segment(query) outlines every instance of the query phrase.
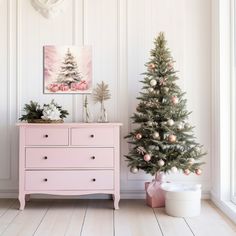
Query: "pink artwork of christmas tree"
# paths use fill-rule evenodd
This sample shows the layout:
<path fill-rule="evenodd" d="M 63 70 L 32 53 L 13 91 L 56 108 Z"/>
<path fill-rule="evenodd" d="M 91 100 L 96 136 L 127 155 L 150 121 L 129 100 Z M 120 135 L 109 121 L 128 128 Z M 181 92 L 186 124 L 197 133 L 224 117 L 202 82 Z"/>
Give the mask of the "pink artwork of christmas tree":
<path fill-rule="evenodd" d="M 44 46 L 44 93 L 89 93 L 92 91 L 92 64 L 91 47 L 86 46 L 81 48 L 73 46 L 58 47 L 52 46 Z"/>

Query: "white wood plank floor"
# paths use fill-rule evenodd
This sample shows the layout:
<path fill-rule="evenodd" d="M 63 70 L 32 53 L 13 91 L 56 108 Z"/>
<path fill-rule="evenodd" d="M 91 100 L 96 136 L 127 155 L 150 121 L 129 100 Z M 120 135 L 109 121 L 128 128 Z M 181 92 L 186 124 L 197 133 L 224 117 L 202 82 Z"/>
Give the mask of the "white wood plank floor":
<path fill-rule="evenodd" d="M 114 203 L 110 200 L 40 200 L 33 199 L 26 204 L 26 208 L 23 212 L 18 210 L 19 204 L 17 200 L 5 199 L 0 199 L 0 235 L 7 236 L 81 236 L 162 236 L 236 236 L 236 225 L 234 224 L 209 201 L 203 201 L 201 215 L 193 218 L 177 218 L 166 215 L 163 208 L 159 208 L 153 209 L 145 205 L 145 200 L 122 200 L 120 204 L 120 209 L 115 211 L 112 208 Z"/>

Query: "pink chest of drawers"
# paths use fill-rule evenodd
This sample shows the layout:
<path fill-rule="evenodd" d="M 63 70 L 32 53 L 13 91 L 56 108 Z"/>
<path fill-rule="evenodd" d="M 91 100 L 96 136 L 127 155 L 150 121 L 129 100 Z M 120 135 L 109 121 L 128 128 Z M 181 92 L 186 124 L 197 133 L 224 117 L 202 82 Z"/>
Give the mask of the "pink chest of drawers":
<path fill-rule="evenodd" d="M 120 129 L 121 123 L 74 123 L 52 124 L 34 124 L 20 123 L 18 125 L 20 130 L 19 159 L 19 193 L 20 209 L 23 210 L 25 206 L 25 200 L 32 194 L 74 195 L 95 194 L 101 193 L 106 194 L 112 194 L 114 201 L 114 208 L 119 209 L 118 205 L 120 198 Z"/>

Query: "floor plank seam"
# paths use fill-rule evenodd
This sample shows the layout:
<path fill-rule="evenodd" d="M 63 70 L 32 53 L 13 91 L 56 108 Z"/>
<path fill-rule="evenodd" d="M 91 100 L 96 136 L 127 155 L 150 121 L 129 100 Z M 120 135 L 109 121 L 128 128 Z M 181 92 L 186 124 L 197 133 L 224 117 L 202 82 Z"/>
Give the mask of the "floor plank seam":
<path fill-rule="evenodd" d="M 43 221 L 43 220 L 47 214 L 49 210 L 54 204 L 56 202 L 51 201 L 51 205 L 50 203 L 46 211 L 45 212 L 45 213 L 41 219 L 34 232 L 32 236 L 36 235 L 34 234 L 37 233 L 37 231 Z"/>
<path fill-rule="evenodd" d="M 188 227 L 193 235 L 194 236 L 195 236 L 194 232 L 193 231 L 185 218 L 183 218 Z"/>
<path fill-rule="evenodd" d="M 80 235 L 81 236 L 82 236 L 83 230 L 84 225 L 87 213 L 89 203 L 90 199 L 89 201 L 88 199 L 87 204 L 84 216 L 81 228 Z"/>
<path fill-rule="evenodd" d="M 153 207 L 152 209 L 157 222 L 159 228 L 161 232 L 162 236 L 164 236 L 164 234 L 160 224 L 157 216 Z"/>
<path fill-rule="evenodd" d="M 7 207 L 5 211 L 0 215 L 0 217 L 3 217 L 9 209 L 13 207 L 15 205 L 16 201 L 17 200 L 13 200 L 11 204 L 10 203 L 9 207 Z"/>
<path fill-rule="evenodd" d="M 64 236 L 66 236 L 67 232 L 69 228 L 70 223 L 74 212 L 76 209 L 76 200 L 74 200 L 74 204 L 73 205 L 74 207 L 70 215 L 70 220 L 68 220 L 68 221 L 65 232 Z"/>
<path fill-rule="evenodd" d="M 17 216 L 21 213 L 21 210 L 18 210 L 17 214 L 14 216 L 7 226 L 2 232 L 0 235 L 3 235 L 5 232 L 14 221 Z M 15 204 L 11 205 L 14 206 L 14 205 Z M 9 209 L 10 209 L 10 208 L 9 207 Z"/>

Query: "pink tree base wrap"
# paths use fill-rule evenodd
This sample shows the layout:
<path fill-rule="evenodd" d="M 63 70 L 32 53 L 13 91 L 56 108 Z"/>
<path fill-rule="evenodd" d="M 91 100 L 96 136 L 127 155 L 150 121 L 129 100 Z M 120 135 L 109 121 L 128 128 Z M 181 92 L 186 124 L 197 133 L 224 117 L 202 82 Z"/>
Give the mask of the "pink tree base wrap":
<path fill-rule="evenodd" d="M 145 182 L 146 198 L 146 204 L 151 207 L 153 208 L 164 207 L 165 205 L 165 197 L 164 192 L 161 188 L 161 184 L 165 182 L 164 179 L 164 174 L 162 173 L 157 173 L 152 181 L 153 182 Z"/>

